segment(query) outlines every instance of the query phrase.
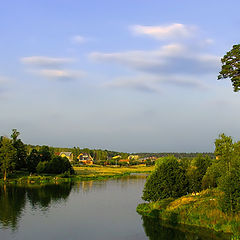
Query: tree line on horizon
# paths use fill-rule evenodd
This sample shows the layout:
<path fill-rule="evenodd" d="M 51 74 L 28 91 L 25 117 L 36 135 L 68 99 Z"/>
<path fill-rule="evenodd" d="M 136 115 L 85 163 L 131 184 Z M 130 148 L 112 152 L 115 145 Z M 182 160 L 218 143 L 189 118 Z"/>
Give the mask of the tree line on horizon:
<path fill-rule="evenodd" d="M 2 136 L 0 138 L 0 167 L 4 180 L 6 180 L 8 174 L 22 169 L 26 169 L 30 173 L 53 173 L 58 174 L 66 172 L 73 173 L 73 169 L 67 158 L 63 158 L 57 155 L 61 152 L 72 152 L 74 157 L 73 160 L 73 164 L 78 162 L 77 158 L 80 153 L 85 153 L 90 155 L 94 159 L 94 163 L 102 165 L 108 164 L 113 165 L 117 164 L 115 159 L 114 161 L 112 157 L 119 156 L 119 159 L 127 159 L 131 154 L 129 153 L 105 150 L 74 147 L 72 148 L 64 148 L 47 146 L 43 145 L 43 146 L 36 145 L 24 144 L 19 137 L 20 133 L 14 128 L 10 138 Z M 154 157 L 158 158 L 164 156 L 169 155 L 169 153 L 134 153 L 134 155 L 138 155 L 140 159 L 145 159 L 150 160 L 145 162 L 148 166 L 154 164 L 154 162 L 147 158 Z M 179 159 L 186 158 L 192 158 L 198 155 L 196 153 L 173 153 L 175 157 Z M 139 164 L 136 160 L 132 159 L 130 165 L 134 165 Z M 203 154 L 213 158 L 213 153 L 203 153 Z M 123 161 L 120 165 L 127 165 Z"/>

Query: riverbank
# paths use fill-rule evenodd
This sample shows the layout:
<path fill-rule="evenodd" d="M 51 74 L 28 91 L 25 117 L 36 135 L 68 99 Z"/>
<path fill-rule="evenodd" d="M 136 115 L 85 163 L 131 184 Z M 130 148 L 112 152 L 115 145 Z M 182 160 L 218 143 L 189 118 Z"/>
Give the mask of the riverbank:
<path fill-rule="evenodd" d="M 49 183 L 64 182 L 77 181 L 100 180 L 104 180 L 112 178 L 116 178 L 128 175 L 132 173 L 149 173 L 155 168 L 152 166 L 137 165 L 137 166 L 126 167 L 104 166 L 90 166 L 74 167 L 75 174 L 71 175 L 67 173 L 57 175 L 55 174 L 40 174 L 42 175 L 35 174 L 30 176 L 28 172 L 22 171 L 17 172 L 14 174 L 10 175 L 6 182 L 3 181 L 3 179 L 0 179 L 0 184 L 10 183 L 26 183 L 30 184 Z"/>
<path fill-rule="evenodd" d="M 179 224 L 201 227 L 210 229 L 218 232 L 222 232 L 232 234 L 232 239 L 240 239 L 240 215 L 238 214 L 230 215 L 223 212 L 220 207 L 219 200 L 222 196 L 222 192 L 216 189 L 209 189 L 201 192 L 197 195 L 189 195 L 176 199 L 165 199 L 160 201 L 147 203 L 143 203 L 138 205 L 137 210 L 138 213 L 144 216 L 156 217 L 161 219 L 175 226 Z"/>

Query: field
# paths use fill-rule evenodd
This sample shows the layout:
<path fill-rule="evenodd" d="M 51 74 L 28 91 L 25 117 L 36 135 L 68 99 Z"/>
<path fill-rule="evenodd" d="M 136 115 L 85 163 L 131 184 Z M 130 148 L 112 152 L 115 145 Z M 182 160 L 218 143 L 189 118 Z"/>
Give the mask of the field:
<path fill-rule="evenodd" d="M 79 178 L 94 178 L 92 179 L 99 178 L 106 178 L 120 176 L 127 175 L 131 173 L 147 173 L 151 172 L 154 168 L 154 166 L 136 165 L 138 166 L 125 167 L 105 166 L 88 166 L 78 167 L 74 167 L 74 171 L 76 172 L 76 176 Z"/>
<path fill-rule="evenodd" d="M 35 174 L 29 175 L 28 171 L 18 171 L 10 175 L 7 180 L 7 183 L 25 183 L 29 184 L 50 183 L 76 181 L 97 180 L 101 180 L 111 178 L 115 178 L 127 175 L 131 173 L 150 173 L 155 167 L 151 166 L 140 165 L 128 167 L 104 166 L 97 166 L 93 165 L 95 166 L 90 166 L 74 167 L 75 175 L 69 175 L 68 173 L 58 174 L 60 175 L 52 174 Z M 0 183 L 4 184 L 2 177 Z"/>

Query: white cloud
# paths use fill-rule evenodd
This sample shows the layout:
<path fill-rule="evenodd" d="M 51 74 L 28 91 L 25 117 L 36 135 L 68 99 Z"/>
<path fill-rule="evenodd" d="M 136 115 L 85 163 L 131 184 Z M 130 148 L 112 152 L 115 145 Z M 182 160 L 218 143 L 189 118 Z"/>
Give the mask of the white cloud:
<path fill-rule="evenodd" d="M 156 49 L 150 50 L 142 50 L 115 52 L 105 53 L 107 52 L 93 52 L 89 54 L 89 58 L 95 61 L 102 62 L 107 62 L 110 64 L 117 64 L 127 68 L 136 73 L 137 77 L 121 77 L 105 84 L 105 86 L 119 88 L 129 88 L 149 92 L 160 92 L 164 85 L 173 85 L 178 87 L 203 90 L 207 89 L 209 84 L 206 84 L 206 79 L 209 79 L 216 75 L 219 70 L 220 64 L 220 57 L 209 53 L 208 52 L 204 53 L 204 47 L 213 43 L 213 39 L 198 36 L 197 28 L 193 26 L 189 26 L 179 23 L 175 23 L 170 25 L 152 26 L 147 26 L 137 25 L 130 27 L 134 34 L 143 34 L 161 40 L 168 40 L 170 44 L 165 44 Z M 194 37 L 196 41 L 189 41 L 188 37 Z"/>
<path fill-rule="evenodd" d="M 67 63 L 73 62 L 75 60 L 71 58 L 56 58 L 44 56 L 32 56 L 30 57 L 24 57 L 20 59 L 22 63 L 27 64 L 34 66 L 41 67 L 57 67 Z"/>
<path fill-rule="evenodd" d="M 30 69 L 27 69 L 27 72 L 43 77 L 48 79 L 61 80 L 72 80 L 79 79 L 86 75 L 83 71 L 78 71 L 69 69 L 65 69 L 64 65 L 68 64 L 74 61 L 74 59 L 70 58 L 57 58 L 42 56 L 34 56 L 30 57 L 26 57 L 20 59 L 25 64 L 31 66 Z"/>
<path fill-rule="evenodd" d="M 156 39 L 161 40 L 167 40 L 183 38 L 187 38 L 193 35 L 195 31 L 196 28 L 192 26 L 188 26 L 183 24 L 178 23 L 174 23 L 170 25 L 167 25 L 151 26 L 135 25 L 130 27 L 130 28 L 134 34 L 141 35 L 147 35 Z"/>
<path fill-rule="evenodd" d="M 178 87 L 192 89 L 205 90 L 209 88 L 206 84 L 200 81 L 200 80 L 193 77 L 181 75 L 182 76 L 176 75 L 167 75 L 155 76 L 147 74 L 143 74 L 145 75 L 141 75 L 132 77 L 121 77 L 117 78 L 110 82 L 105 83 L 104 85 L 105 87 L 118 88 L 122 88 L 131 89 L 144 92 L 151 93 L 162 93 L 163 86 L 166 85 L 172 85 Z"/>
<path fill-rule="evenodd" d="M 82 71 L 65 70 L 53 69 L 42 69 L 38 70 L 32 70 L 31 72 L 35 74 L 49 79 L 60 80 L 73 80 L 83 78 L 86 74 Z"/>
<path fill-rule="evenodd" d="M 138 76 L 136 77 L 120 77 L 113 80 L 115 81 L 108 82 L 104 84 L 105 87 L 118 88 L 126 88 L 135 90 L 143 92 L 152 93 L 161 93 L 161 89 L 155 84 L 156 80 L 151 76 Z"/>
<path fill-rule="evenodd" d="M 71 38 L 72 43 L 81 44 L 86 42 L 87 40 L 85 37 L 78 35 L 74 36 Z"/>
<path fill-rule="evenodd" d="M 108 53 L 94 52 L 89 55 L 90 59 L 101 62 L 107 62 L 120 64 L 134 70 L 146 72 L 154 74 L 172 74 L 176 73 L 181 74 L 204 74 L 215 73 L 219 67 L 220 61 L 220 57 L 213 55 L 207 54 L 203 54 L 196 51 L 195 52 L 183 45 L 177 44 L 171 44 L 169 45 L 164 45 L 159 49 L 151 51 L 136 51 L 118 52 Z"/>

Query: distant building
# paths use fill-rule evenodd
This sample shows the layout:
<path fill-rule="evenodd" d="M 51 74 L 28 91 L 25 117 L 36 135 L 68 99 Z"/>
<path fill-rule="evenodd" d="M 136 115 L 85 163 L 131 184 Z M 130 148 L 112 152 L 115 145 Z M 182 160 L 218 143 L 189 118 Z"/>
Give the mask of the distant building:
<path fill-rule="evenodd" d="M 139 158 L 139 156 L 137 155 L 129 155 L 128 158 L 130 160 L 138 160 Z"/>
<path fill-rule="evenodd" d="M 123 163 L 128 164 L 130 163 L 130 160 L 128 159 L 122 159 L 118 161 L 119 164 Z"/>
<path fill-rule="evenodd" d="M 92 165 L 93 163 L 93 159 L 90 154 L 85 153 L 81 153 L 77 158 L 80 164 L 85 165 Z"/>
<path fill-rule="evenodd" d="M 70 162 L 73 161 L 73 153 L 71 152 L 60 152 L 59 156 L 68 158 L 68 159 Z"/>

